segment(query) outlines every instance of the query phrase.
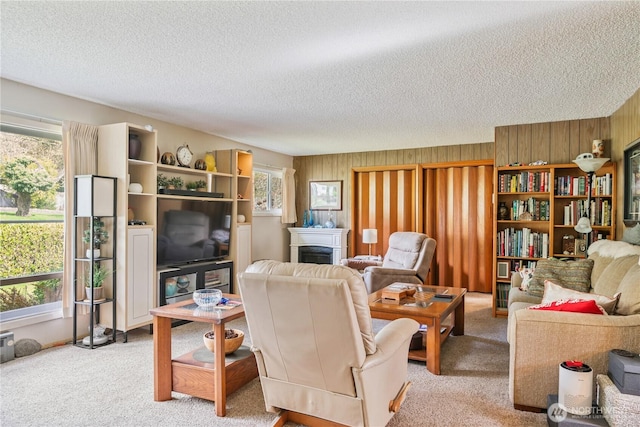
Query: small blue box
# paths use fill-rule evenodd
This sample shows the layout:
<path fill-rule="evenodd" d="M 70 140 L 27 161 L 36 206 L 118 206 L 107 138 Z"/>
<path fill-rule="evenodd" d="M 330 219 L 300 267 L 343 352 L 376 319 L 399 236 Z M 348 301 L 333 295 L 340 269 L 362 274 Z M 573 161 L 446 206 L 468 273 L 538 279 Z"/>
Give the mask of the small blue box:
<path fill-rule="evenodd" d="M 637 352 L 635 353 L 622 350 L 611 350 L 609 354 L 608 374 L 621 393 L 636 395 L 640 395 L 640 356 Z"/>

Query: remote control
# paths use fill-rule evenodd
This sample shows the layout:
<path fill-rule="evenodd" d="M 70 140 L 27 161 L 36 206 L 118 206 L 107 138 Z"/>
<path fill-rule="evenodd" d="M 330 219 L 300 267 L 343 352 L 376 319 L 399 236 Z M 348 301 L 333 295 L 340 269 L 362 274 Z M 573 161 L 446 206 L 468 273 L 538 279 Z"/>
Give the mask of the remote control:
<path fill-rule="evenodd" d="M 453 295 L 449 294 L 436 294 L 435 297 L 445 299 L 453 299 L 454 297 Z"/>

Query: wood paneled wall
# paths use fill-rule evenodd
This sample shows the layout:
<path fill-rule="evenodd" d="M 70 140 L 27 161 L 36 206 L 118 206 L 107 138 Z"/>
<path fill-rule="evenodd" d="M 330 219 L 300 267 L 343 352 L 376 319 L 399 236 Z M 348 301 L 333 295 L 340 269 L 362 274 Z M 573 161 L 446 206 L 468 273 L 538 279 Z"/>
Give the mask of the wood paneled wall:
<path fill-rule="evenodd" d="M 623 161 L 624 149 L 636 140 L 640 138 L 640 89 L 638 89 L 633 96 L 626 101 L 611 117 L 611 142 L 612 150 L 611 157 L 617 164 L 617 204 L 618 208 L 616 218 L 616 235 L 622 238 L 624 227 L 623 219 L 624 215 L 624 169 Z"/>
<path fill-rule="evenodd" d="M 357 167 L 388 166 L 425 164 L 485 159 L 493 158 L 494 152 L 494 142 L 483 143 L 396 150 L 392 150 L 295 157 L 293 161 L 293 167 L 296 171 L 296 208 L 298 215 L 298 222 L 295 226 L 302 226 L 302 214 L 309 206 L 309 181 L 318 180 L 343 180 L 343 211 L 331 212 L 338 227 L 350 228 L 352 221 L 351 217 L 352 203 L 349 191 L 352 185 L 352 168 Z M 320 223 L 324 223 L 328 218 L 328 211 L 317 211 L 315 220 Z M 349 249 L 350 256 L 354 254 L 352 245 Z"/>
<path fill-rule="evenodd" d="M 597 139 L 605 140 L 605 157 L 611 157 L 611 137 L 610 118 L 599 118 L 517 125 L 496 127 L 495 132 L 495 166 L 503 166 L 518 162 L 525 165 L 534 161 L 541 160 L 551 163 L 569 163 L 581 153 L 592 151 L 592 140 Z"/>
<path fill-rule="evenodd" d="M 491 292 L 492 284 L 493 237 L 492 216 L 493 160 L 486 161 L 422 165 L 423 193 L 421 210 L 424 218 L 423 231 L 437 241 L 436 257 L 429 274 L 428 283 L 447 286 L 464 287 L 471 291 Z"/>

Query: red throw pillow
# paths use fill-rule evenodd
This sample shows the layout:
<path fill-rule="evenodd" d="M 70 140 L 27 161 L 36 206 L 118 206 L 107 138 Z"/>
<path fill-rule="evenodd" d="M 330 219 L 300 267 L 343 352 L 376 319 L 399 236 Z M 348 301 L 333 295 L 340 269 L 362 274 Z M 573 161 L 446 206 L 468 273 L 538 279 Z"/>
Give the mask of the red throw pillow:
<path fill-rule="evenodd" d="M 539 310 L 557 311 L 574 312 L 592 314 L 598 314 L 602 315 L 606 314 L 603 308 L 598 305 L 594 300 L 581 300 L 560 300 L 528 307 L 528 309 Z"/>

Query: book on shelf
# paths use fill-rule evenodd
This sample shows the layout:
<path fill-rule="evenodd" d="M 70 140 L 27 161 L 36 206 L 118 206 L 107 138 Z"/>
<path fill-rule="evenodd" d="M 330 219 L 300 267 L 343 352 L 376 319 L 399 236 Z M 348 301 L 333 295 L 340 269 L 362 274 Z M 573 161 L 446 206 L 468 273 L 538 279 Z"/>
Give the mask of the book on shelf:
<path fill-rule="evenodd" d="M 497 255 L 502 256 L 532 258 L 537 258 L 542 257 L 544 253 L 548 253 L 548 233 L 535 232 L 528 228 L 516 229 L 512 227 L 499 231 L 497 237 Z M 547 247 L 543 248 L 546 242 Z"/>
<path fill-rule="evenodd" d="M 499 174 L 498 185 L 498 192 L 549 192 L 549 172 L 541 171 L 536 172 L 530 171 L 523 171 L 519 173 L 503 173 Z"/>

